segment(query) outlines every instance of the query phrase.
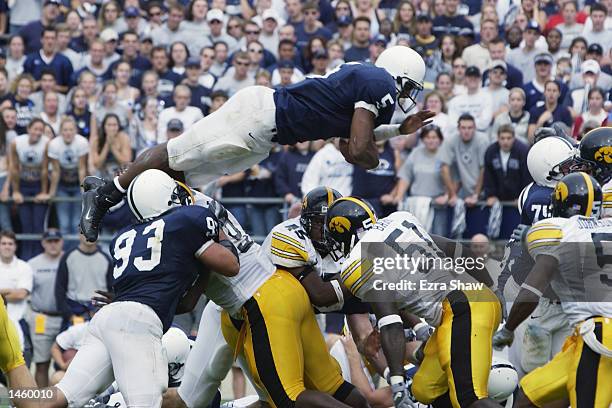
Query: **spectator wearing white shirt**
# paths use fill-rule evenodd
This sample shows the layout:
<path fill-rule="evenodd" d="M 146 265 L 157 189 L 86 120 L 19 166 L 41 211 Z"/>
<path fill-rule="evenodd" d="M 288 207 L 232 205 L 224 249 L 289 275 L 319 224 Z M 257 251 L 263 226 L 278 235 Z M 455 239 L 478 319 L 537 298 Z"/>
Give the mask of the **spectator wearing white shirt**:
<path fill-rule="evenodd" d="M 509 90 L 503 86 L 507 78 L 507 66 L 504 60 L 492 60 L 488 67 L 489 79 L 489 83 L 485 90 L 491 98 L 492 104 L 493 119 L 494 119 L 501 114 L 508 111 L 508 102 Z"/>
<path fill-rule="evenodd" d="M 10 38 L 9 43 L 8 52 L 8 56 L 5 67 L 8 74 L 8 78 L 9 82 L 11 82 L 24 71 L 23 65 L 24 65 L 26 58 L 25 53 L 25 48 L 24 41 L 22 37 L 18 35 L 15 35 Z"/>
<path fill-rule="evenodd" d="M 462 57 L 468 66 L 477 66 L 482 71 L 488 68 L 491 59 L 488 47 L 489 47 L 489 42 L 498 36 L 498 30 L 497 23 L 493 20 L 485 20 L 481 23 L 480 32 L 480 36 L 481 40 L 480 43 L 469 46 L 463 50 Z"/>
<path fill-rule="evenodd" d="M 225 91 L 230 97 L 240 90 L 247 87 L 255 84 L 255 80 L 253 76 L 249 75 L 249 68 L 251 61 L 248 54 L 245 52 L 240 51 L 235 54 L 233 60 L 233 67 L 231 68 L 218 80 L 213 89 L 215 91 Z"/>
<path fill-rule="evenodd" d="M 608 12 L 606 6 L 600 3 L 596 3 L 591 6 L 590 15 L 591 27 L 585 26 L 582 32 L 582 36 L 588 41 L 588 44 L 598 43 L 604 48 L 604 54 L 608 54 L 612 41 L 612 28 L 606 28 L 605 25 Z"/>
<path fill-rule="evenodd" d="M 594 4 L 600 4 L 605 5 L 607 10 L 607 14 L 605 18 L 604 28 L 608 30 L 612 30 L 612 0 L 602 0 Z M 592 29 L 593 25 L 593 21 L 590 17 L 585 20 L 584 29 L 586 31 Z"/>
<path fill-rule="evenodd" d="M 540 36 L 540 28 L 537 22 L 530 21 L 523 32 L 523 40 L 524 44 L 519 47 L 512 49 L 508 52 L 506 62 L 509 63 L 519 69 L 523 74 L 523 83 L 527 83 L 535 77 L 534 56 L 546 50 L 536 47 L 536 42 Z"/>
<path fill-rule="evenodd" d="M 232 37 L 224 32 L 223 28 L 224 28 L 226 17 L 222 10 L 218 9 L 212 9 L 207 12 L 206 18 L 210 29 L 209 39 L 212 45 L 217 42 L 222 41 L 228 45 L 230 49 L 235 50 L 237 47 L 237 41 Z"/>
<path fill-rule="evenodd" d="M 568 50 L 573 40 L 582 34 L 585 25 L 577 23 L 576 19 L 577 13 L 577 4 L 575 0 L 567 0 L 562 6 L 562 12 L 564 23 L 557 25 L 557 27 L 562 34 L 562 38 L 561 49 Z"/>
<path fill-rule="evenodd" d="M 470 114 L 475 120 L 476 129 L 480 135 L 486 135 L 489 127 L 493 118 L 492 101 L 490 96 L 481 86 L 481 74 L 479 69 L 474 66 L 466 68 L 465 84 L 468 93 L 455 96 L 448 104 L 448 113 L 452 123 L 456 123 L 461 115 L 466 113 Z"/>
<path fill-rule="evenodd" d="M 276 59 L 278 56 L 278 47 L 279 41 L 278 28 L 281 24 L 279 15 L 274 9 L 270 8 L 263 11 L 261 19 L 262 32 L 258 40 L 263 44 L 264 48 L 273 53 Z"/>
<path fill-rule="evenodd" d="M 33 282 L 33 273 L 31 267 L 24 261 L 16 257 L 17 243 L 15 234 L 10 231 L 0 231 L 0 294 L 6 303 L 8 316 L 12 321 L 17 329 L 20 338 L 20 342 L 23 350 L 25 343 L 25 334 L 21 322 L 24 317 L 27 305 L 26 299 L 32 290 Z"/>
<path fill-rule="evenodd" d="M 191 99 L 191 91 L 186 85 L 179 85 L 174 89 L 173 98 L 175 105 L 174 107 L 166 108 L 159 114 L 158 125 L 158 135 L 161 139 L 160 142 L 165 142 L 165 136 L 168 123 L 171 119 L 180 119 L 186 129 L 203 117 L 202 112 L 198 107 L 189 106 Z"/>
<path fill-rule="evenodd" d="M 303 196 L 316 187 L 324 185 L 328 186 L 332 186 L 343 196 L 351 195 L 352 189 L 352 182 L 353 166 L 345 160 L 339 149 L 340 139 L 336 139 L 324 145 L 312 158 L 302 177 L 301 189 Z"/>
<path fill-rule="evenodd" d="M 169 9 L 168 16 L 166 23 L 159 27 L 152 29 L 151 34 L 154 46 L 162 45 L 160 46 L 167 46 L 176 41 L 183 39 L 184 31 L 181 23 L 182 23 L 184 16 L 184 12 L 183 7 L 179 4 L 172 4 Z"/>

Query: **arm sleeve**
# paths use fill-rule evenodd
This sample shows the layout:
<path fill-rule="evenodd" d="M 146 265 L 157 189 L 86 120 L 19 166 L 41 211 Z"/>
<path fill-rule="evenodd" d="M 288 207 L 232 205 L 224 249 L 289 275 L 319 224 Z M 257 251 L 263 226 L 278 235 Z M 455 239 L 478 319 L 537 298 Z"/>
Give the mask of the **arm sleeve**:
<path fill-rule="evenodd" d="M 548 255 L 553 257 L 560 261 L 557 251 L 561 243 L 563 236 L 562 230 L 560 226 L 547 220 L 543 220 L 533 225 L 529 230 L 526 237 L 528 252 L 535 261 L 538 255 Z"/>
<path fill-rule="evenodd" d="M 68 282 L 68 271 L 66 262 L 67 258 L 66 253 L 61 259 L 59 263 L 56 279 L 55 286 L 55 293 L 56 303 L 58 308 L 63 314 L 66 317 L 70 316 L 71 310 L 67 303 L 66 298 L 66 294 Z"/>
<path fill-rule="evenodd" d="M 315 264 L 317 259 L 312 250 L 306 241 L 293 232 L 280 227 L 273 229 L 271 234 L 270 257 L 273 264 L 290 268 L 295 268 Z M 305 234 L 305 232 L 300 230 L 301 233 Z"/>
<path fill-rule="evenodd" d="M 31 293 L 33 285 L 33 272 L 31 266 L 27 263 L 23 262 L 22 266 L 22 270 L 20 274 L 18 283 L 17 288 L 21 289 L 25 289 Z"/>
<path fill-rule="evenodd" d="M 402 166 L 400 168 L 397 174 L 398 178 L 399 178 L 408 182 L 411 183 L 414 177 L 413 166 L 414 168 L 414 160 L 415 158 L 412 152 L 406 159 Z"/>
<path fill-rule="evenodd" d="M 48 151 L 47 153 L 49 158 L 57 160 L 59 160 L 59 153 L 57 148 L 57 144 L 52 141 L 48 143 Z"/>
<path fill-rule="evenodd" d="M 378 117 L 384 118 L 383 121 L 388 123 L 391 116 L 395 108 L 396 91 L 394 84 L 389 75 L 373 68 L 374 69 L 360 70 L 355 71 L 355 83 L 357 91 L 354 108 L 363 108 L 368 110 Z"/>
<path fill-rule="evenodd" d="M 495 181 L 495 171 L 493 167 L 492 160 L 492 150 L 488 150 L 485 154 L 484 176 L 483 185 L 485 193 L 485 197 L 489 197 L 494 196 L 498 197 L 497 187 Z"/>

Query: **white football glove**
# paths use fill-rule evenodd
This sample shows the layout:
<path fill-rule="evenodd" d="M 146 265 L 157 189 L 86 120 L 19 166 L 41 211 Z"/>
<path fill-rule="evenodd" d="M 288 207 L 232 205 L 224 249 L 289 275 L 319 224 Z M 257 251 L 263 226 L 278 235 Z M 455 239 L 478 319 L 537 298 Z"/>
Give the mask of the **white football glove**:
<path fill-rule="evenodd" d="M 418 408 L 418 403 L 412 394 L 410 389 L 412 384 L 412 380 L 410 378 L 408 381 L 404 381 L 391 385 L 391 389 L 395 408 Z"/>
<path fill-rule="evenodd" d="M 424 322 L 421 322 L 414 326 L 413 329 L 416 335 L 416 340 L 419 341 L 426 342 L 433 333 L 435 328 Z"/>

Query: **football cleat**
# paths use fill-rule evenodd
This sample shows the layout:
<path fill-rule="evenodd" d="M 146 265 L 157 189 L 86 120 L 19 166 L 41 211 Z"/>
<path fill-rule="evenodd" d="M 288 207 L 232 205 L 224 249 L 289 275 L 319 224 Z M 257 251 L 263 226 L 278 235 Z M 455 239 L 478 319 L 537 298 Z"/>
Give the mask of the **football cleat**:
<path fill-rule="evenodd" d="M 86 192 L 97 188 L 102 186 L 107 183 L 106 182 L 105 180 L 99 177 L 93 176 L 87 176 L 83 181 L 81 186 L 82 186 L 84 192 Z"/>

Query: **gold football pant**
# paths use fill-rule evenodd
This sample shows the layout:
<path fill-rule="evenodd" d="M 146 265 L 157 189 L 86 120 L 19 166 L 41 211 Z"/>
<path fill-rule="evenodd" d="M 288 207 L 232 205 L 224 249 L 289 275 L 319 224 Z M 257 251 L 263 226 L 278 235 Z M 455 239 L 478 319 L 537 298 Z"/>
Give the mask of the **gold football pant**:
<path fill-rule="evenodd" d="M 447 393 L 454 408 L 467 407 L 475 401 L 488 396 L 487 388 L 492 358 L 492 338 L 501 320 L 501 307 L 493 292 L 486 288 L 478 291 L 454 291 L 448 294 L 443 303 L 442 322 L 427 342 L 424 351 L 425 357 L 413 379 L 412 392 L 419 402 L 429 404 Z"/>
<path fill-rule="evenodd" d="M 612 359 L 596 353 L 585 344 L 577 328 L 574 333 L 566 339 L 562 349 L 549 363 L 534 370 L 521 379 L 520 385 L 524 393 L 533 404 L 540 406 L 557 400 L 569 398 L 572 408 L 608 408 L 612 403 Z M 596 317 L 594 333 L 598 341 L 608 349 L 612 349 L 612 318 Z"/>
<path fill-rule="evenodd" d="M 227 316 L 222 317 L 222 329 L 230 346 L 237 342 L 238 350 L 242 349 L 250 373 L 257 386 L 267 391 L 269 404 L 277 408 L 292 407 L 300 393 L 306 389 L 315 390 L 335 396 L 338 400 L 344 400 L 354 387 L 344 382 L 339 365 L 328 352 L 323 336 L 318 326 L 307 294 L 296 278 L 286 271 L 277 270 L 243 306 L 244 323 L 240 334 L 237 338 Z"/>

